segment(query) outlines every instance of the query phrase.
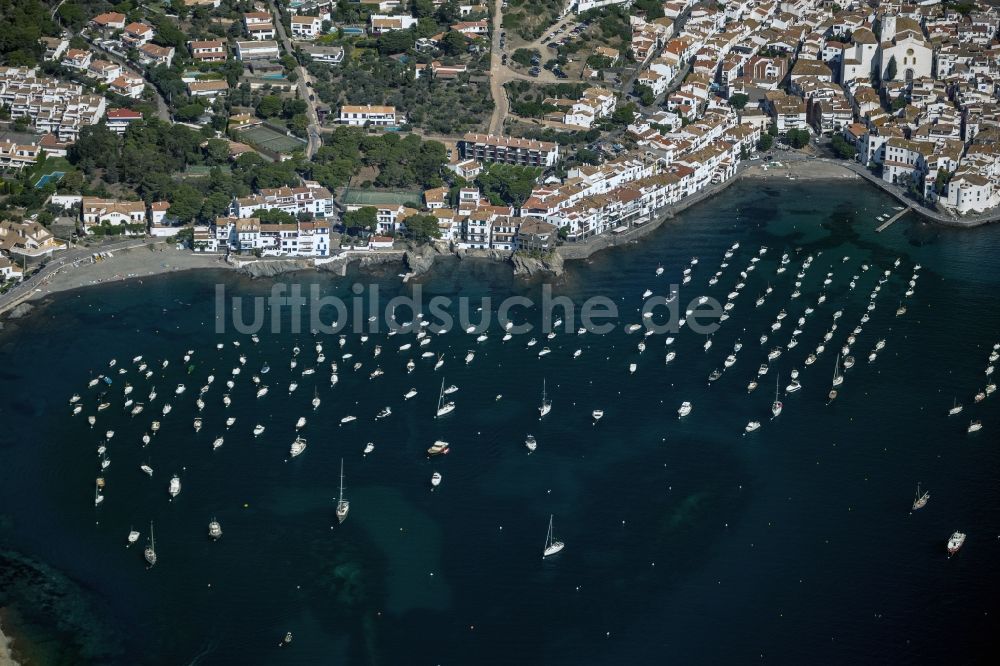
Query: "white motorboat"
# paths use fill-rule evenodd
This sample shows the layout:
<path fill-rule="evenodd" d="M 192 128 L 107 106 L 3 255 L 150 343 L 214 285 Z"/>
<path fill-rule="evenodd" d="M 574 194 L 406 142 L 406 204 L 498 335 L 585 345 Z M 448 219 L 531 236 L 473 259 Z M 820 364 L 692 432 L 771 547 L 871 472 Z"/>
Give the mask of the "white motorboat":
<path fill-rule="evenodd" d="M 537 442 L 536 438 L 532 435 L 528 434 L 525 440 L 525 445 L 529 452 L 534 452 L 537 447 Z"/>
<path fill-rule="evenodd" d="M 550 353 L 551 353 L 551 349 L 547 347 L 544 347 L 539 351 L 538 356 L 540 357 L 544 356 Z"/>
<path fill-rule="evenodd" d="M 222 536 L 222 531 L 220 523 L 214 518 L 209 524 L 209 536 L 214 540 L 216 540 Z"/>
<path fill-rule="evenodd" d="M 295 426 L 296 429 L 300 429 L 306 426 L 306 419 L 303 415 L 297 419 Z"/>
<path fill-rule="evenodd" d="M 375 446 L 373 442 L 368 442 L 364 448 L 363 451 L 364 456 L 373 452 L 375 448 Z"/>
<path fill-rule="evenodd" d="M 472 351 L 468 351 L 465 357 L 465 362 L 467 365 L 471 363 L 475 357 L 475 353 Z"/>
<path fill-rule="evenodd" d="M 630 363 L 629 366 L 629 373 L 631 374 L 635 373 L 635 372 L 637 368 L 637 364 L 635 363 Z"/>
<path fill-rule="evenodd" d="M 952 534 L 947 543 L 947 550 L 949 557 L 957 553 L 962 547 L 966 539 L 966 534 L 959 531 L 957 531 Z"/>
<path fill-rule="evenodd" d="M 683 401 L 678 411 L 679 417 L 684 417 L 690 414 L 693 408 L 691 403 L 687 401 Z"/>
<path fill-rule="evenodd" d="M 404 399 L 408 400 L 416 396 L 418 392 L 415 388 L 410 388 L 404 395 Z"/>
<path fill-rule="evenodd" d="M 193 422 L 193 427 L 195 431 L 195 432 L 199 432 L 201 428 L 203 423 L 201 418 L 195 418 Z"/>
<path fill-rule="evenodd" d="M 298 383 L 293 381 L 289 384 L 288 391 L 290 393 L 294 392 L 298 387 Z"/>
<path fill-rule="evenodd" d="M 307 446 L 307 442 L 304 438 L 297 436 L 293 442 L 290 447 L 290 456 L 293 458 L 298 456 L 302 454 L 305 450 Z"/>
<path fill-rule="evenodd" d="M 793 393 L 801 389 L 801 385 L 798 381 L 793 379 L 790 384 L 786 386 L 786 393 Z"/>
<path fill-rule="evenodd" d="M 260 424 L 256 424 L 253 430 L 253 435 L 256 437 L 261 435 L 265 430 L 265 426 Z"/>
<path fill-rule="evenodd" d="M 448 442 L 441 440 L 437 440 L 428 448 L 427 453 L 431 456 L 448 454 L 450 447 Z"/>
<path fill-rule="evenodd" d="M 747 388 L 747 392 L 750 393 L 754 392 L 758 386 L 758 382 L 755 380 L 751 380 L 748 384 Z"/>
<path fill-rule="evenodd" d="M 592 411 L 592 416 L 595 422 L 599 421 L 604 415 L 604 411 L 599 409 L 596 409 Z"/>
<path fill-rule="evenodd" d="M 224 442 L 224 438 L 220 436 L 216 438 L 213 442 L 213 450 L 217 449 L 222 446 Z"/>
<path fill-rule="evenodd" d="M 342 417 L 340 421 L 340 424 L 344 424 L 355 421 L 356 420 L 356 416 L 352 415 L 347 415 L 343 417 Z"/>
<path fill-rule="evenodd" d="M 668 364 L 672 362 L 676 357 L 676 353 L 675 351 L 671 351 L 666 354 L 665 361 L 665 363 Z"/>
<path fill-rule="evenodd" d="M 432 487 L 438 487 L 442 480 L 442 476 L 439 472 L 435 471 L 431 477 L 431 483 Z"/>
<path fill-rule="evenodd" d="M 454 393 L 458 391 L 459 390 L 457 386 L 455 385 L 451 385 L 446 388 L 443 391 L 445 395 L 449 395 Z"/>
<path fill-rule="evenodd" d="M 176 395 L 180 395 L 184 393 L 186 389 L 185 385 L 184 384 L 180 384 L 175 388 L 175 393 Z"/>
<path fill-rule="evenodd" d="M 268 394 L 269 389 L 267 385 L 264 385 L 259 388 L 256 393 L 256 398 L 261 398 Z"/>
<path fill-rule="evenodd" d="M 181 493 L 181 483 L 179 477 L 175 474 L 171 479 L 168 486 L 168 492 L 172 499 Z"/>
<path fill-rule="evenodd" d="M 578 358 L 582 353 L 582 349 L 578 349 L 574 351 L 572 357 L 574 358 Z"/>
<path fill-rule="evenodd" d="M 724 368 L 728 368 L 735 364 L 736 360 L 736 356 L 731 354 L 724 360 Z"/>
<path fill-rule="evenodd" d="M 378 412 L 375 418 L 376 420 L 380 420 L 386 418 L 392 414 L 391 407 L 387 406 Z"/>
<path fill-rule="evenodd" d="M 760 422 L 756 421 L 750 421 L 745 427 L 745 433 L 749 433 L 758 430 L 761 426 Z"/>

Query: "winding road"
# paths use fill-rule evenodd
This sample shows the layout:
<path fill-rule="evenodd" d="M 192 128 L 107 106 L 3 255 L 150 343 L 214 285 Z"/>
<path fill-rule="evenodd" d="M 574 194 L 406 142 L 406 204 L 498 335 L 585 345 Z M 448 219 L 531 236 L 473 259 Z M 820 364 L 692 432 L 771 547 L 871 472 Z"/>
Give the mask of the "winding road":
<path fill-rule="evenodd" d="M 320 125 L 315 102 L 310 91 L 311 78 L 305 68 L 300 63 L 295 69 L 297 76 L 297 88 L 300 96 L 307 103 L 307 115 L 309 122 L 307 129 L 307 135 L 308 141 L 306 149 L 306 158 L 311 159 L 322 145 L 322 141 L 320 133 Z M 286 53 L 294 57 L 294 51 L 290 40 L 281 21 L 281 16 L 273 0 L 268 0 L 270 9 L 278 37 L 281 42 Z"/>

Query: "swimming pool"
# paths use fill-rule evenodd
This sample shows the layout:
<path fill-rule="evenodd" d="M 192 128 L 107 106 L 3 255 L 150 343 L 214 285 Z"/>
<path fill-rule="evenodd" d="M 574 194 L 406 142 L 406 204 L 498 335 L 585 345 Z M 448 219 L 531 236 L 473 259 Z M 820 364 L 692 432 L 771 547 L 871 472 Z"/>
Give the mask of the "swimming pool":
<path fill-rule="evenodd" d="M 58 182 L 65 174 L 64 172 L 58 171 L 43 175 L 39 178 L 35 185 L 36 188 L 41 189 L 50 182 Z"/>

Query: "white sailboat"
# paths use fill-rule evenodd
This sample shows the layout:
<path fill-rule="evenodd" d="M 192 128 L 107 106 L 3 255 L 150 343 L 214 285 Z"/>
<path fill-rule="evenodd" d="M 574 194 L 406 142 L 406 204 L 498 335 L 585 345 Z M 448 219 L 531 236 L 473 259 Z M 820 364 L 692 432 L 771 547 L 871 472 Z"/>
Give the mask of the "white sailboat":
<path fill-rule="evenodd" d="M 340 487 L 336 510 L 338 524 L 342 524 L 347 519 L 350 506 L 348 501 L 344 499 L 343 480 L 344 480 L 343 465 L 343 459 L 341 459 Z"/>
<path fill-rule="evenodd" d="M 840 386 L 843 382 L 843 375 L 839 373 L 840 363 L 840 358 L 839 354 L 838 354 L 835 366 L 834 374 L 832 382 L 832 386 L 835 387 Z"/>
<path fill-rule="evenodd" d="M 551 410 L 552 404 L 550 400 L 548 400 L 546 390 L 546 383 L 544 378 L 543 380 L 543 386 L 542 401 L 539 410 L 540 418 L 541 418 L 548 414 Z"/>
<path fill-rule="evenodd" d="M 156 565 L 157 559 L 155 548 L 155 541 L 152 521 L 150 524 L 150 541 L 144 551 L 144 556 L 150 568 Z"/>
<path fill-rule="evenodd" d="M 783 408 L 783 403 L 779 399 L 780 374 L 776 378 L 776 389 L 775 398 L 771 408 L 772 414 L 772 418 L 779 416 Z"/>
<path fill-rule="evenodd" d="M 448 402 L 444 402 L 444 379 L 442 379 L 441 389 L 439 395 L 439 399 L 435 418 L 441 417 L 455 410 L 455 403 L 450 401 Z"/>
<path fill-rule="evenodd" d="M 555 540 L 553 536 L 553 515 L 550 514 L 550 518 L 545 545 L 543 552 L 543 558 L 552 556 L 564 549 L 564 543 L 560 541 Z"/>

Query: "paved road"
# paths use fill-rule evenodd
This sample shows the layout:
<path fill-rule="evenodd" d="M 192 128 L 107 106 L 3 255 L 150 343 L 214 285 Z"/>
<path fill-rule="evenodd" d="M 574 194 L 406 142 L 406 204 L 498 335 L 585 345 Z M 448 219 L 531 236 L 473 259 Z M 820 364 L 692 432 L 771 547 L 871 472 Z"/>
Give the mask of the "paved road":
<path fill-rule="evenodd" d="M 315 101 L 310 98 L 313 94 L 308 84 L 312 81 L 304 66 L 298 65 L 296 68 L 298 89 L 300 97 L 307 102 L 307 115 L 309 122 L 307 129 L 307 135 L 308 141 L 306 151 L 306 158 L 310 160 L 322 144 L 319 121 Z M 269 5 L 277 33 L 286 53 L 294 57 L 294 51 L 290 40 L 287 35 L 279 13 L 273 0 L 268 0 Z"/>
<path fill-rule="evenodd" d="M 509 67 L 502 64 L 502 50 L 500 46 L 500 34 L 502 30 L 502 0 L 494 0 L 494 11 L 493 15 L 490 78 L 491 95 L 494 101 L 494 110 L 489 123 L 489 134 L 502 134 L 504 119 L 509 116 L 509 103 L 504 86 L 508 82 L 514 80 L 522 80 L 535 83 L 557 83 L 562 82 L 550 71 L 541 68 L 538 78 L 515 71 Z"/>
<path fill-rule="evenodd" d="M 120 65 L 131 73 L 142 78 L 146 81 L 146 88 L 152 92 L 157 109 L 157 117 L 164 122 L 172 122 L 168 105 L 158 90 L 149 79 L 144 76 L 140 69 L 138 72 L 126 59 L 110 51 L 99 45 L 88 36 L 84 36 L 84 39 L 95 49 L 103 53 L 106 57 Z"/>
<path fill-rule="evenodd" d="M 38 272 L 29 279 L 19 284 L 4 294 L 0 295 L 0 312 L 4 312 L 14 306 L 25 300 L 47 283 L 48 279 L 64 270 L 70 270 L 75 267 L 75 262 L 84 259 L 88 259 L 92 254 L 100 252 L 115 252 L 164 242 L 162 238 L 144 238 L 86 247 L 74 245 L 49 262 Z"/>

